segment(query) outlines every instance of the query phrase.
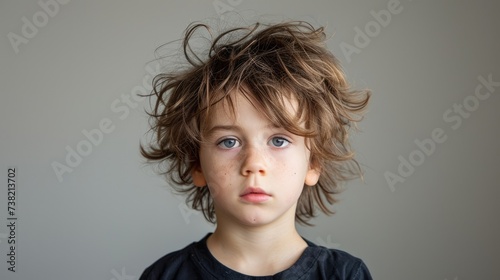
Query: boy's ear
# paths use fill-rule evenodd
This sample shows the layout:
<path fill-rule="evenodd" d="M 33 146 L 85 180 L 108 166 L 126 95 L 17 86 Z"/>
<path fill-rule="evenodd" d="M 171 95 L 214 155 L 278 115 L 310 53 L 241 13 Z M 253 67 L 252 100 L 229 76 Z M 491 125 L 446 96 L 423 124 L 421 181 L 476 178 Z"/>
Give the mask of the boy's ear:
<path fill-rule="evenodd" d="M 312 186 L 316 185 L 319 180 L 320 174 L 321 174 L 319 169 L 318 168 L 314 168 L 310 167 L 306 174 L 305 180 L 304 184 L 308 186 Z"/>
<path fill-rule="evenodd" d="M 319 180 L 321 173 L 321 169 L 320 165 L 315 157 L 311 157 L 309 165 L 309 168 L 306 174 L 305 180 L 304 184 L 308 186 L 312 186 L 316 185 Z"/>
<path fill-rule="evenodd" d="M 192 169 L 191 175 L 193 180 L 193 184 L 197 187 L 205 187 L 207 184 L 205 177 L 202 171 L 200 166 L 198 166 Z"/>

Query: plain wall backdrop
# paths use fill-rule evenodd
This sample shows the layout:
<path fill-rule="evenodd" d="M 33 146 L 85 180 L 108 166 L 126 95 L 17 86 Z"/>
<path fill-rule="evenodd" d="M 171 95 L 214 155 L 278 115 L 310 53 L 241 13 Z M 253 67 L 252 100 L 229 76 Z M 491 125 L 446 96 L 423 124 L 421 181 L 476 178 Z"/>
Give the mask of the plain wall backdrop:
<path fill-rule="evenodd" d="M 154 52 L 159 45 L 180 38 L 188 23 L 201 20 L 229 20 L 224 11 L 252 18 L 294 19 L 307 20 L 316 26 L 325 25 L 329 36 L 328 45 L 341 62 L 349 80 L 355 87 L 372 89 L 373 98 L 359 132 L 352 136 L 357 158 L 365 172 L 365 179 L 348 182 L 332 217 L 320 216 L 314 220 L 315 227 L 299 227 L 300 233 L 313 242 L 347 251 L 363 259 L 376 279 L 434 280 L 500 279 L 499 159 L 500 75 L 499 1 L 416 1 L 406 0 L 346 1 L 294 1 L 230 0 L 200 1 L 127 1 L 26 0 L 0 2 L 0 279 L 24 279 L 138 279 L 144 268 L 163 255 L 198 240 L 214 228 L 201 215 L 184 206 L 184 198 L 173 195 L 162 177 L 155 174 L 152 166 L 145 165 L 139 153 L 139 142 L 147 139 L 148 122 L 144 109 L 149 102 L 134 95 L 148 90 L 152 75 L 159 71 Z M 16 167 L 15 211 L 12 216 L 8 211 L 8 170 Z M 15 273 L 9 270 L 10 241 L 15 239 Z M 15 217 L 15 229 L 11 231 L 9 217 Z"/>

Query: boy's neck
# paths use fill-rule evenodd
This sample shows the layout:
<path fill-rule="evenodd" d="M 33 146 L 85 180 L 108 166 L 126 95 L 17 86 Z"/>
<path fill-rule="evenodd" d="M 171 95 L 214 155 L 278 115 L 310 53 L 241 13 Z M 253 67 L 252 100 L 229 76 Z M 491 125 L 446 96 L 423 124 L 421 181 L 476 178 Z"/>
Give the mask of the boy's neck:
<path fill-rule="evenodd" d="M 253 227 L 237 226 L 229 224 L 219 223 L 215 231 L 207 240 L 207 245 L 211 253 L 219 262 L 232 269 L 241 273 L 254 276 L 262 276 L 275 274 L 288 268 L 294 264 L 302 254 L 307 246 L 307 244 L 298 233 L 294 223 L 280 225 Z"/>

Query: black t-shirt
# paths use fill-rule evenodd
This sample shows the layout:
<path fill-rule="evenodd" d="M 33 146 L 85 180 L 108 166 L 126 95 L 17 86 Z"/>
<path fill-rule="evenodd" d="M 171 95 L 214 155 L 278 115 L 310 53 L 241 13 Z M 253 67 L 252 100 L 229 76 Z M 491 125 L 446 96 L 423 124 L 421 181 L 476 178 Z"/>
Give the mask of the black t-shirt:
<path fill-rule="evenodd" d="M 145 269 L 139 280 L 161 280 L 180 279 L 184 280 L 205 279 L 258 279 L 262 280 L 269 279 L 284 279 L 288 280 L 297 279 L 315 279 L 342 280 L 346 279 L 353 280 L 371 280 L 372 278 L 367 268 L 362 260 L 340 250 L 330 249 L 320 246 L 318 246 L 307 240 L 308 246 L 295 264 L 289 268 L 274 275 L 268 276 L 251 276 L 242 274 L 227 267 L 215 259 L 210 252 L 206 244 L 207 237 L 211 234 L 207 234 L 204 238 L 197 242 L 192 243 L 183 249 L 167 254 Z"/>

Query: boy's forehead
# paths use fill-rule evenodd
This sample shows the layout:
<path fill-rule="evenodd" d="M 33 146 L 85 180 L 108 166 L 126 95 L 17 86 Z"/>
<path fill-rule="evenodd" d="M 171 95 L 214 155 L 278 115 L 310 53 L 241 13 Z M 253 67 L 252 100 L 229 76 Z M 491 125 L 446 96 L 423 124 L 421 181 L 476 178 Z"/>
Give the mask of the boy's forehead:
<path fill-rule="evenodd" d="M 222 124 L 227 125 L 232 125 L 236 123 L 237 119 L 244 117 L 244 112 L 240 111 L 241 106 L 241 102 L 249 102 L 242 99 L 247 99 L 242 93 L 238 92 L 236 93 L 232 93 L 220 101 L 210 106 L 209 106 L 205 122 L 207 130 L 213 126 Z M 254 108 L 258 111 L 258 106 Z"/>
<path fill-rule="evenodd" d="M 274 96 L 274 100 L 271 98 L 265 98 L 254 96 L 256 95 L 240 91 L 233 91 L 220 101 L 208 107 L 206 118 L 202 121 L 204 130 L 209 129 L 213 126 L 215 122 L 219 123 L 230 124 L 236 123 L 238 119 L 248 117 L 245 114 L 246 110 L 255 110 L 265 118 L 267 118 L 272 125 L 278 127 L 283 126 L 275 120 L 272 116 L 279 115 L 283 115 L 289 118 L 293 118 L 297 117 L 299 105 L 296 97 L 292 94 L 286 95 L 282 94 Z"/>

